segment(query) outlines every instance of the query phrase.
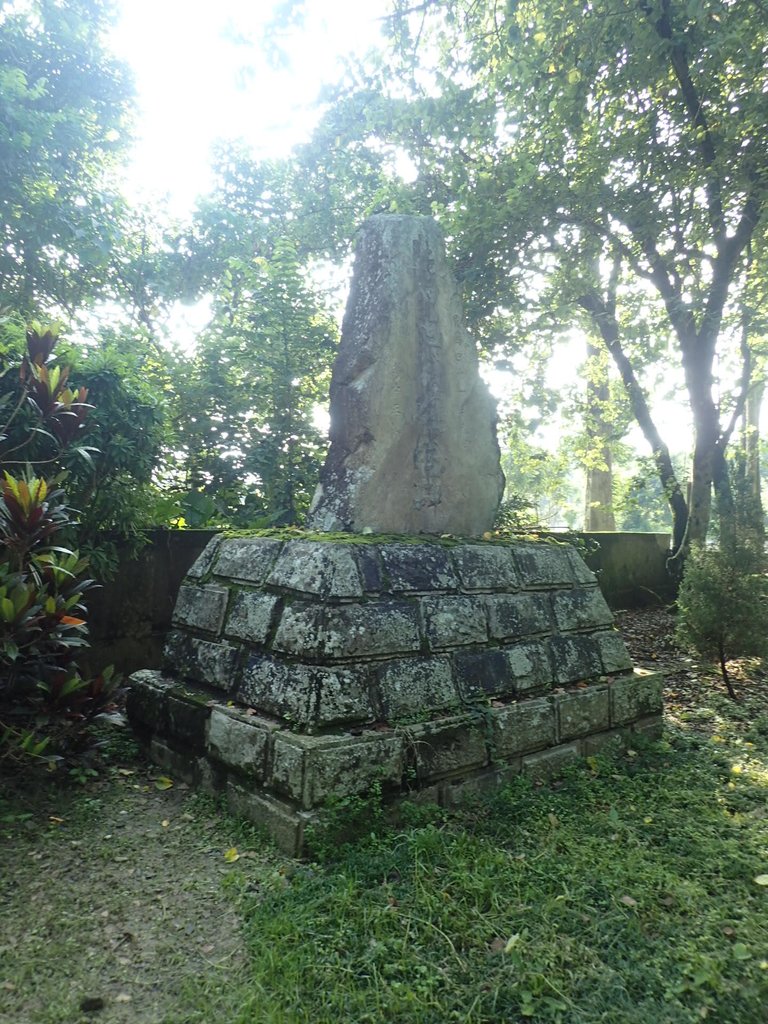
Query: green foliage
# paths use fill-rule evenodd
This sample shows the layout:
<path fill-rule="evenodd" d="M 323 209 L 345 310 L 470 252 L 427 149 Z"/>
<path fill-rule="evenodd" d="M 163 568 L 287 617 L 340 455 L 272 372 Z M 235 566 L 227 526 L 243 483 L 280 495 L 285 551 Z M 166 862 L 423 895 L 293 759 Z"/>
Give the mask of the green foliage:
<path fill-rule="evenodd" d="M 0 307 L 10 306 L 27 316 L 53 306 L 71 311 L 102 289 L 110 270 L 110 257 L 119 225 L 121 202 L 108 183 L 109 172 L 128 139 L 127 108 L 131 90 L 125 68 L 110 56 L 102 43 L 115 9 L 111 0 L 69 0 L 65 5 L 47 0 L 32 0 L 17 4 L 4 4 L 0 21 L 0 235 Z"/>
<path fill-rule="evenodd" d="M 742 537 L 719 548 L 694 548 L 686 562 L 685 573 L 678 596 L 678 620 L 677 636 L 680 643 L 703 657 L 717 661 L 725 684 L 731 697 L 736 697 L 727 669 L 727 660 L 743 656 L 764 656 L 768 650 L 768 578 L 765 574 L 765 560 L 761 552 Z"/>
<path fill-rule="evenodd" d="M 337 327 L 318 296 L 306 283 L 294 244 L 287 237 L 274 240 L 270 257 L 244 258 L 231 255 L 217 284 L 212 323 L 200 339 L 189 379 L 184 382 L 176 427 L 182 456 L 180 467 L 182 505 L 193 517 L 189 524 L 199 526 L 223 523 L 240 527 L 290 524 L 301 520 L 308 509 L 327 443 L 315 423 L 316 411 L 327 399 L 331 363 L 335 352 Z"/>
<path fill-rule="evenodd" d="M 59 544 L 59 535 L 71 524 L 71 512 L 57 478 L 38 476 L 28 461 L 26 469 L 15 475 L 5 469 L 0 488 L 0 758 L 34 758 L 59 754 L 81 734 L 82 728 L 104 705 L 114 687 L 110 669 L 94 679 L 83 679 L 75 665 L 74 654 L 88 642 L 83 596 L 94 584 L 83 577 L 88 561 Z M 58 331 L 32 326 L 27 335 L 27 350 L 20 367 L 21 393 L 6 421 L 1 438 L 0 464 L 10 464 L 3 454 L 34 446 L 35 433 L 42 434 L 55 453 L 44 462 L 56 464 L 58 455 L 73 444 L 87 417 L 86 388 L 73 392 L 67 385 L 68 367 L 51 362 Z M 24 404 L 31 406 L 40 425 L 29 437 L 19 439 L 13 420 Z"/>

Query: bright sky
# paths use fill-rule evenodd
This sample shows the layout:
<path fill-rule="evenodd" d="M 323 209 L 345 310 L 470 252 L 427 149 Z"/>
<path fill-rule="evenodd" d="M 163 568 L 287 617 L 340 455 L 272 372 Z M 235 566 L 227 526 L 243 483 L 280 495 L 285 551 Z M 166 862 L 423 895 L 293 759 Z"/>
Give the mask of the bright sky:
<path fill-rule="evenodd" d="M 209 189 L 209 148 L 217 138 L 246 139 L 257 157 L 285 156 L 292 146 L 308 138 L 319 112 L 313 106 L 322 85 L 334 83 L 342 74 L 342 58 L 349 53 L 361 55 L 378 40 L 381 16 L 387 11 L 387 0 L 306 0 L 304 26 L 280 38 L 265 31 L 280 0 L 121 0 L 121 16 L 111 41 L 116 53 L 133 67 L 141 116 L 137 126 L 138 141 L 130 172 L 129 188 L 138 198 L 161 197 L 172 214 L 182 215 L 191 210 L 195 197 Z M 276 45 L 286 53 L 287 65 L 278 69 L 270 60 L 267 50 Z"/>

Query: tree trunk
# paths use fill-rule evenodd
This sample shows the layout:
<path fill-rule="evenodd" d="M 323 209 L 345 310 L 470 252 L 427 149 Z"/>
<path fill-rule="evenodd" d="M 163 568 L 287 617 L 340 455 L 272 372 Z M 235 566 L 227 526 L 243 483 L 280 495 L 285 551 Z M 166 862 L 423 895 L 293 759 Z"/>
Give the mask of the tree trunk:
<path fill-rule="evenodd" d="M 765 388 L 765 380 L 761 378 L 754 381 L 748 392 L 745 407 L 743 444 L 744 448 L 746 494 L 751 506 L 750 511 L 754 517 L 755 525 L 762 539 L 764 535 L 764 516 L 762 502 L 760 464 L 760 414 Z"/>
<path fill-rule="evenodd" d="M 605 349 L 587 340 L 587 376 L 585 430 L 589 436 L 590 448 L 587 459 L 584 527 L 585 531 L 615 531 L 616 527 L 613 506 L 612 452 L 610 444 L 611 430 L 605 414 L 609 398 L 608 370 Z"/>

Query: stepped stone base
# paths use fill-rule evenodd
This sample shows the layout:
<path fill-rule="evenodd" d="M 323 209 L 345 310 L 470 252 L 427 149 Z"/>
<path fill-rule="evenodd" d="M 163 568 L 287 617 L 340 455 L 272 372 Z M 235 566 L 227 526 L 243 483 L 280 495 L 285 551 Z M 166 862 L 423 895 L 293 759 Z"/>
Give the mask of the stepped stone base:
<path fill-rule="evenodd" d="M 630 660 L 594 578 L 572 547 L 550 543 L 407 543 L 382 539 L 314 540 L 257 537 L 214 539 L 191 570 L 179 596 L 162 672 L 142 671 L 131 676 L 127 713 L 154 760 L 172 774 L 210 790 L 226 792 L 232 810 L 264 825 L 287 854 L 301 853 L 305 829 L 331 800 L 367 793 L 376 785 L 391 800 L 418 793 L 443 805 L 523 771 L 549 776 L 574 756 L 594 754 L 609 743 L 628 743 L 632 732 L 659 733 L 661 722 L 661 677 L 631 670 Z"/>

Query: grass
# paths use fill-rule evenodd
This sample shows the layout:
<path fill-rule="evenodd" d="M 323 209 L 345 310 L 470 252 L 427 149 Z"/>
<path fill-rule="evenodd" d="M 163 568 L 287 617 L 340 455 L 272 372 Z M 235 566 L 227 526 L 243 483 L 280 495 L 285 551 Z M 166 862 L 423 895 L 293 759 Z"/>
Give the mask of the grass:
<path fill-rule="evenodd" d="M 620 763 L 594 761 L 590 769 L 577 769 L 555 790 L 534 790 L 524 779 L 488 803 L 344 850 L 335 863 L 276 879 L 241 902 L 255 993 L 234 1021 L 348 1022 L 435 1022 L 559 1021 L 571 1024 L 669 1024 L 706 1019 L 753 1024 L 764 1021 L 768 996 L 768 890 L 753 880 L 768 871 L 768 826 L 765 819 L 767 746 L 760 734 L 751 746 L 705 741 L 699 746 L 683 736 Z"/>
<path fill-rule="evenodd" d="M 762 691 L 735 705 L 706 684 L 698 702 L 677 713 L 664 741 L 614 759 L 591 759 L 555 785 L 536 788 L 525 778 L 493 797 L 448 813 L 412 806 L 409 824 L 339 847 L 328 837 L 322 862 L 301 864 L 281 859 L 247 826 L 215 815 L 210 805 L 175 791 L 160 793 L 142 775 L 116 778 L 94 797 L 92 786 L 70 794 L 71 833 L 34 818 L 6 825 L 4 862 L 17 908 L 35 906 L 36 891 L 49 900 L 45 941 L 0 953 L 0 987 L 12 985 L 13 1014 L 0 1019 L 26 1024 L 81 1020 L 70 1009 L 86 991 L 113 993 L 104 1010 L 87 1019 L 176 1024 L 215 1019 L 222 1024 L 482 1024 L 686 1024 L 707 1019 L 732 1024 L 764 1024 L 768 1002 L 768 887 L 755 881 L 768 873 L 768 700 Z M 101 839 L 106 808 L 128 810 L 128 828 L 140 832 L 121 849 L 156 872 L 140 913 L 159 903 L 163 913 L 116 988 L 133 995 L 130 1005 L 115 1004 L 114 966 L 103 956 L 106 931 L 71 910 L 102 874 L 110 877 L 115 915 L 128 913 L 137 893 L 121 891 L 114 842 Z M 86 978 L 59 1001 L 58 1010 L 30 1016 L 28 990 L 50 994 L 49 980 Z M 90 845 L 79 880 L 73 878 L 66 855 L 73 841 Z M 213 934 L 219 955 L 200 956 L 199 941 Z M 136 971 L 145 972 L 145 984 L 130 988 Z M 222 854 L 231 846 L 240 858 L 228 863 Z M 67 921 L 66 936 L 57 934 L 58 919 Z"/>

